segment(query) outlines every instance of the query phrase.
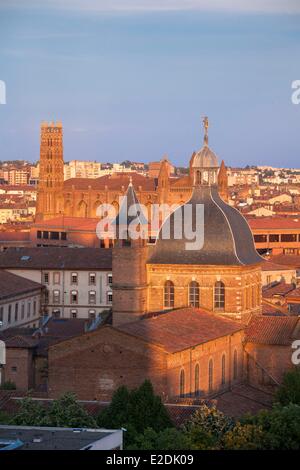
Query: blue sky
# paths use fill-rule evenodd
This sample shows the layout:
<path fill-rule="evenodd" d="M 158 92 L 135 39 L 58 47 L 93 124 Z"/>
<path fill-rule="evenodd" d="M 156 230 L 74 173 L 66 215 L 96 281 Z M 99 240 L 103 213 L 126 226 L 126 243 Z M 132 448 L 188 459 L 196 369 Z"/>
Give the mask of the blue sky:
<path fill-rule="evenodd" d="M 202 0 L 26 0 L 26 9 L 20 0 L 0 0 L 0 79 L 5 81 L 7 89 L 7 105 L 0 105 L 0 160 L 20 158 L 35 161 L 39 154 L 39 125 L 42 120 L 63 120 L 65 160 L 78 159 L 118 162 L 127 159 L 146 162 L 160 159 L 166 153 L 176 165 L 187 165 L 192 152 L 200 148 L 203 140 L 201 117 L 208 114 L 210 121 L 209 138 L 211 147 L 228 165 L 241 166 L 248 164 L 300 167 L 300 106 L 291 103 L 291 82 L 300 78 L 300 1 L 287 0 Z"/>

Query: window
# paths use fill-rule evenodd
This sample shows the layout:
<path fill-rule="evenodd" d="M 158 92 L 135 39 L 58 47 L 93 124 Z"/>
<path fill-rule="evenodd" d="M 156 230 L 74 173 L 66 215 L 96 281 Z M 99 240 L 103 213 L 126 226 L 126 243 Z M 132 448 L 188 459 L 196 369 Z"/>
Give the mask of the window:
<path fill-rule="evenodd" d="M 111 291 L 107 293 L 107 299 L 108 303 L 112 303 L 113 297 L 113 295 Z"/>
<path fill-rule="evenodd" d="M 104 239 L 101 239 L 100 242 L 100 248 L 105 248 L 105 243 Z"/>
<path fill-rule="evenodd" d="M 78 292 L 76 290 L 72 290 L 71 292 L 70 299 L 71 304 L 77 304 L 78 302 Z"/>
<path fill-rule="evenodd" d="M 96 311 L 94 310 L 89 310 L 89 317 L 91 320 L 95 320 L 96 316 Z"/>
<path fill-rule="evenodd" d="M 44 239 L 48 239 L 49 237 L 49 232 L 47 231 L 43 231 L 43 237 Z"/>
<path fill-rule="evenodd" d="M 15 305 L 15 321 L 18 321 L 18 309 L 19 305 L 17 302 Z"/>
<path fill-rule="evenodd" d="M 37 238 L 40 239 L 42 238 L 42 234 L 40 230 L 38 230 L 37 233 Z"/>
<path fill-rule="evenodd" d="M 30 317 L 31 313 L 31 302 L 28 302 L 27 307 L 27 318 Z"/>
<path fill-rule="evenodd" d="M 8 307 L 8 323 L 11 323 L 11 313 L 12 307 L 10 304 Z"/>
<path fill-rule="evenodd" d="M 51 231 L 50 234 L 50 239 L 55 240 L 59 240 L 59 232 L 55 232 Z"/>
<path fill-rule="evenodd" d="M 89 304 L 95 304 L 96 302 L 96 292 L 94 291 L 89 291 Z"/>
<path fill-rule="evenodd" d="M 77 318 L 77 310 L 75 309 L 71 309 L 71 318 Z"/>
<path fill-rule="evenodd" d="M 36 300 L 34 300 L 33 305 L 33 314 L 35 317 L 36 314 L 37 304 Z"/>
<path fill-rule="evenodd" d="M 164 287 L 164 307 L 166 308 L 170 308 L 174 307 L 174 285 L 172 281 L 166 281 Z"/>
<path fill-rule="evenodd" d="M 4 317 L 3 312 L 3 306 L 1 306 L 0 309 L 0 328 L 2 326 L 3 322 L 3 315 Z"/>
<path fill-rule="evenodd" d="M 67 233 L 65 232 L 61 232 L 61 240 L 67 240 Z"/>
<path fill-rule="evenodd" d="M 24 302 L 21 306 L 21 319 L 24 319 L 25 315 L 25 306 Z"/>
<path fill-rule="evenodd" d="M 12 366 L 11 369 L 12 372 L 17 372 L 17 367 L 16 366 Z"/>
<path fill-rule="evenodd" d="M 199 307 L 199 285 L 196 281 L 192 281 L 189 285 L 189 305 L 195 307 Z"/>
<path fill-rule="evenodd" d="M 295 234 L 281 234 L 281 241 L 284 242 L 296 242 L 297 240 L 297 235 Z"/>
<path fill-rule="evenodd" d="M 49 283 L 49 273 L 44 273 L 43 275 L 44 279 L 44 283 L 47 284 Z"/>
<path fill-rule="evenodd" d="M 181 370 L 180 375 L 180 397 L 184 397 L 185 395 L 185 375 L 184 370 Z"/>
<path fill-rule="evenodd" d="M 209 391 L 210 393 L 213 389 L 213 361 L 211 358 L 209 361 L 209 377 L 208 379 Z"/>
<path fill-rule="evenodd" d="M 238 371 L 237 350 L 234 350 L 233 363 L 233 379 L 236 380 L 238 375 Z"/>
<path fill-rule="evenodd" d="M 89 285 L 95 285 L 96 283 L 96 274 L 94 273 L 89 273 Z"/>
<path fill-rule="evenodd" d="M 60 302 L 60 291 L 58 290 L 54 290 L 53 293 L 53 303 L 55 304 L 59 304 Z"/>
<path fill-rule="evenodd" d="M 72 272 L 74 273 L 71 273 L 71 283 L 73 284 L 77 284 L 78 282 L 78 274 L 76 272 Z"/>
<path fill-rule="evenodd" d="M 50 291 L 46 290 L 44 292 L 44 303 L 47 304 L 49 303 L 49 292 Z"/>
<path fill-rule="evenodd" d="M 258 243 L 266 243 L 267 241 L 267 235 L 259 234 L 255 235 L 254 236 L 254 241 Z"/>
<path fill-rule="evenodd" d="M 214 303 L 215 309 L 222 309 L 222 311 L 225 307 L 225 286 L 223 282 L 219 281 L 215 283 L 214 294 Z"/>
<path fill-rule="evenodd" d="M 222 356 L 222 385 L 225 385 L 226 379 L 226 358 L 224 353 Z"/>
<path fill-rule="evenodd" d="M 53 283 L 56 284 L 60 284 L 60 273 L 58 272 L 54 272 L 53 275 Z"/>
<path fill-rule="evenodd" d="M 199 365 L 198 363 L 195 367 L 195 386 L 194 390 L 195 396 L 199 396 L 200 395 L 200 391 L 199 376 Z"/>
<path fill-rule="evenodd" d="M 270 234 L 269 237 L 269 241 L 272 242 L 279 242 L 279 234 Z"/>
<path fill-rule="evenodd" d="M 108 284 L 110 284 L 111 286 L 112 282 L 112 274 L 108 274 Z"/>
<path fill-rule="evenodd" d="M 53 309 L 52 312 L 52 316 L 55 318 L 59 318 L 60 316 L 60 310 L 58 309 Z"/>

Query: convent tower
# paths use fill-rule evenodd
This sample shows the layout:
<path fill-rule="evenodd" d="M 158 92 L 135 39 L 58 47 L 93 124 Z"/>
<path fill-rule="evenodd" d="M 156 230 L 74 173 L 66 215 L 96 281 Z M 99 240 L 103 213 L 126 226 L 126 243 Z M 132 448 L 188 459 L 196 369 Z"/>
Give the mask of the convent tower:
<path fill-rule="evenodd" d="M 63 191 L 64 173 L 63 150 L 63 130 L 61 122 L 42 122 L 41 126 L 40 149 L 40 167 L 39 182 L 37 198 L 37 202 L 36 221 L 48 219 L 56 216 L 63 211 Z"/>

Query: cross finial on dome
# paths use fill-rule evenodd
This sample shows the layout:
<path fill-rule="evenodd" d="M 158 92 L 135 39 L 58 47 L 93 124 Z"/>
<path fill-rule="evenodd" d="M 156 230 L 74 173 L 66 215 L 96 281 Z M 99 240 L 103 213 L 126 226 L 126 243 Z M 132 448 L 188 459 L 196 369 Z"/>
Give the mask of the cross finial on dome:
<path fill-rule="evenodd" d="M 204 145 L 208 145 L 208 131 L 209 123 L 208 118 L 209 117 L 205 116 L 204 115 L 202 123 L 203 121 L 204 133 Z"/>

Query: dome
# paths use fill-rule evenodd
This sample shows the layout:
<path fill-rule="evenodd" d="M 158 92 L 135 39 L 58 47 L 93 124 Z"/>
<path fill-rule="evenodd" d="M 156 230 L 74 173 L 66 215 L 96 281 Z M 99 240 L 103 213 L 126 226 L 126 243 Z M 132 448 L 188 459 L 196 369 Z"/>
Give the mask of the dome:
<path fill-rule="evenodd" d="M 167 264 L 212 265 L 249 265 L 258 263 L 262 261 L 255 248 L 252 233 L 245 218 L 234 208 L 225 203 L 220 197 L 216 186 L 200 186 L 195 186 L 191 199 L 172 213 L 164 223 L 157 238 L 156 244 L 148 261 L 151 264 Z M 204 205 L 204 242 L 201 249 L 186 249 L 186 243 L 192 243 L 184 234 L 184 224 L 196 230 L 196 207 L 199 203 Z M 181 223 L 183 236 L 175 239 L 174 226 Z M 170 225 L 170 236 L 167 240 L 163 238 L 163 229 L 167 221 Z M 191 204 L 190 219 L 185 212 L 185 207 Z"/>
<path fill-rule="evenodd" d="M 218 167 L 218 160 L 214 152 L 210 149 L 208 145 L 205 145 L 194 155 L 192 163 L 192 168 L 207 168 Z"/>

